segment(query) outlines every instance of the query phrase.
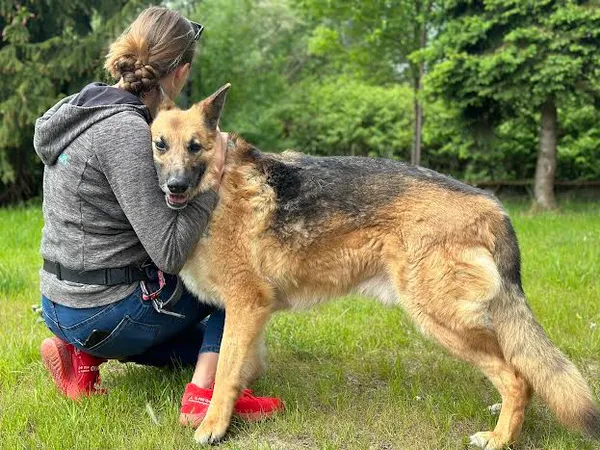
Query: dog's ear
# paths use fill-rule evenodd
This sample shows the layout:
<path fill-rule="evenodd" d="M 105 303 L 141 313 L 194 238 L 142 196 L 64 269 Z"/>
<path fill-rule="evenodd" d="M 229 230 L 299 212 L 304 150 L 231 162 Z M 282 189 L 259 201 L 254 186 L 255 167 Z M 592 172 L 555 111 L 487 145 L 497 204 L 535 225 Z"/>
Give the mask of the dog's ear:
<path fill-rule="evenodd" d="M 231 86 L 231 84 L 227 83 L 210 96 L 204 100 L 198 105 L 203 113 L 209 128 L 213 130 L 217 128 L 225 102 L 227 92 Z"/>

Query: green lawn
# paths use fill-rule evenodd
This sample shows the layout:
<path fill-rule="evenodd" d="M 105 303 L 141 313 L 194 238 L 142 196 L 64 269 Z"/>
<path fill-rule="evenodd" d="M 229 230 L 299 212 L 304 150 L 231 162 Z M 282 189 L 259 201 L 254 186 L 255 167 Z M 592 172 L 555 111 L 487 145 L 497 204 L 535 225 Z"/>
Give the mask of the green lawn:
<path fill-rule="evenodd" d="M 303 313 L 279 313 L 270 324 L 268 336 L 269 370 L 255 387 L 258 394 L 274 394 L 286 400 L 286 411 L 272 420 L 256 424 L 234 423 L 223 447 L 243 449 L 465 449 L 467 435 L 492 427 L 495 422 L 486 407 L 500 400 L 496 392 L 478 371 L 444 353 L 437 345 L 422 338 L 402 311 L 358 298 L 348 298 Z M 0 210 L 0 448 L 87 449 L 193 449 L 192 432 L 177 425 L 178 407 L 183 387 L 192 374 L 190 370 L 171 371 L 111 362 L 103 367 L 103 381 L 111 394 L 73 402 L 58 395 L 40 361 L 38 350 L 41 340 L 50 334 L 30 309 L 38 300 L 38 247 L 42 221 L 39 207 Z M 534 312 L 553 340 L 572 358 L 599 396 L 600 385 L 600 203 L 563 203 L 560 213 L 530 216 L 523 202 L 508 203 L 522 247 L 524 285 Z M 600 446 L 562 428 L 541 402 L 535 401 L 528 412 L 519 449 L 592 449 Z M 159 424 L 154 423 L 147 408 L 153 409 Z"/>

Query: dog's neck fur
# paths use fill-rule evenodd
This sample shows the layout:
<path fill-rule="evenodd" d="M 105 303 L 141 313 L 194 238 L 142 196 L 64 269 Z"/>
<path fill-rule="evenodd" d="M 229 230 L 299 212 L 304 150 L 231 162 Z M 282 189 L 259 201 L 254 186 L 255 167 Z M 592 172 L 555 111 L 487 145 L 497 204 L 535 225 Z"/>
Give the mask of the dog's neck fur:
<path fill-rule="evenodd" d="M 236 133 L 230 133 L 226 151 L 225 163 L 225 167 L 230 169 L 242 164 L 244 164 L 253 161 L 260 152 L 256 147 L 246 141 Z"/>
<path fill-rule="evenodd" d="M 224 168 L 224 172 L 221 181 L 220 193 L 225 194 L 225 192 L 237 192 L 244 191 L 248 194 L 255 189 L 254 183 L 249 181 L 254 177 L 250 174 L 256 174 L 256 170 L 261 171 L 257 164 L 265 155 L 252 145 L 235 133 L 230 133 L 225 159 Z M 221 197 L 221 201 L 226 201 L 225 198 L 229 198 L 228 194 Z"/>

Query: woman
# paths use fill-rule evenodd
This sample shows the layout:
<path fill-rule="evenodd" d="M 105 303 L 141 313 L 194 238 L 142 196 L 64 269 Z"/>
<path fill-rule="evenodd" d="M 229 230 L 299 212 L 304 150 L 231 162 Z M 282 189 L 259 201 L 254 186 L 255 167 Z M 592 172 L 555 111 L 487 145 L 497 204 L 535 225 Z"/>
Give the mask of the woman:
<path fill-rule="evenodd" d="M 99 366 L 109 358 L 158 366 L 178 363 L 196 366 L 193 378 L 184 390 L 180 419 L 183 424 L 197 425 L 204 416 L 211 398 L 224 322 L 224 312 L 201 303 L 184 288 L 176 275 L 199 237 L 205 232 L 209 217 L 218 200 L 218 186 L 193 200 L 184 210 L 169 209 L 159 187 L 153 163 L 149 125 L 162 101 L 176 98 L 188 78 L 196 42 L 204 28 L 165 8 L 153 7 L 145 10 L 111 46 L 104 68 L 118 81 L 115 86 L 93 83 L 54 106 L 36 122 L 34 148 L 44 164 L 44 221 L 41 248 L 44 264 L 41 274 L 42 304 L 45 322 L 55 336 L 44 340 L 41 347 L 42 359 L 59 389 L 70 398 L 104 392 L 99 387 Z M 249 391 L 244 391 L 235 409 L 242 416 L 268 415 L 281 407 L 278 399 L 253 397 Z M 223 162 L 227 136 L 223 133 L 215 151 Z"/>

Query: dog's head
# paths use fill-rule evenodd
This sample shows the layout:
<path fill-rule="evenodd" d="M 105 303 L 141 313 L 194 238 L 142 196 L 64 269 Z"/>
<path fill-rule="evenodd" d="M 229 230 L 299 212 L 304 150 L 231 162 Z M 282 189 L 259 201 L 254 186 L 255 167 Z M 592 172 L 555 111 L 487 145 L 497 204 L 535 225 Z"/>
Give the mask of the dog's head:
<path fill-rule="evenodd" d="M 218 124 L 230 84 L 226 84 L 210 96 L 187 110 L 180 110 L 171 104 L 160 110 L 151 126 L 153 156 L 161 189 L 163 190 L 167 204 L 171 209 L 180 209 L 186 207 L 190 198 L 210 188 L 220 175 L 219 164 L 215 150 Z"/>

